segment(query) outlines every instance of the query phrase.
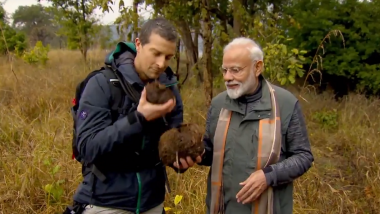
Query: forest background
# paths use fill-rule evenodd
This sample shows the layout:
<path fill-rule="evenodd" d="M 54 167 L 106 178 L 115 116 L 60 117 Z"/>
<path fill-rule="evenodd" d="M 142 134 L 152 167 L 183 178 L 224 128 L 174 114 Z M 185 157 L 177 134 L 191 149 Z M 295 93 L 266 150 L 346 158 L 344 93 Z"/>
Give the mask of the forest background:
<path fill-rule="evenodd" d="M 102 0 L 48 0 L 51 6 L 43 6 L 36 1 L 32 6 L 21 6 L 12 14 L 6 12 L 0 3 L 0 210 L 0 214 L 17 213 L 60 213 L 72 200 L 72 195 L 81 181 L 80 164 L 71 159 L 72 118 L 69 111 L 76 84 L 91 71 L 102 66 L 106 55 L 120 41 L 131 41 L 138 36 L 139 27 L 147 20 L 141 14 L 142 7 L 151 7 L 151 17 L 163 16 L 172 21 L 178 30 L 180 39 L 177 45 L 177 55 L 170 64 L 180 80 L 180 89 L 185 107 L 184 113 L 185 121 L 196 123 L 204 127 L 206 112 L 212 98 L 225 88 L 220 70 L 223 46 L 237 36 L 245 36 L 255 39 L 264 51 L 265 77 L 270 81 L 291 91 L 301 102 L 306 119 L 315 161 L 313 167 L 304 175 L 295 181 L 294 213 L 327 214 L 374 214 L 380 211 L 380 153 L 379 146 L 380 126 L 379 101 L 380 81 L 380 25 L 375 21 L 380 19 L 380 1 L 334 0 L 181 0 L 133 1 L 130 7 L 124 1 Z M 178 175 L 168 168 L 172 190 L 164 203 L 168 213 L 205 213 L 206 178 L 209 168 L 196 166 L 183 175 Z M 101 24 L 95 10 L 107 11 L 116 3 L 120 16 L 110 25 Z"/>

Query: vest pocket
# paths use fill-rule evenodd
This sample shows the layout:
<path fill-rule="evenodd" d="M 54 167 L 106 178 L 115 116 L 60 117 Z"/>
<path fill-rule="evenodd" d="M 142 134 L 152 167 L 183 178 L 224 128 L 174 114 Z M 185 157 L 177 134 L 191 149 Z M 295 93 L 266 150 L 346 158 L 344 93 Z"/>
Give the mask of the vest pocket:
<path fill-rule="evenodd" d="M 250 159 L 247 161 L 248 167 L 252 172 L 257 170 L 257 163 L 258 157 L 257 159 L 258 153 L 257 155 L 258 147 L 258 133 L 257 129 L 254 129 L 253 132 L 252 136 L 251 134 L 250 157 L 249 155 Z"/>
<path fill-rule="evenodd" d="M 257 129 L 255 129 L 251 131 L 253 132 L 253 133 L 251 137 L 251 159 L 250 159 L 251 161 L 255 160 L 257 163 L 257 157 L 259 137 L 259 134 Z"/>

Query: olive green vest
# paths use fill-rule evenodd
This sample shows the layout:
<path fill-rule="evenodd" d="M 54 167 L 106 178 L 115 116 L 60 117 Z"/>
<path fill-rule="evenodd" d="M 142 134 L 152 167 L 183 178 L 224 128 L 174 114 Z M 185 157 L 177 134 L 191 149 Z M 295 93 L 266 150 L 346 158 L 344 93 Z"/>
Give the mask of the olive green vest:
<path fill-rule="evenodd" d="M 225 91 L 215 97 L 211 102 L 212 109 L 210 117 L 210 131 L 209 136 L 214 145 L 213 162 L 209 173 L 206 202 L 208 209 L 207 213 L 212 214 L 233 214 L 237 213 L 242 214 L 291 214 L 293 207 L 293 183 L 276 187 L 270 187 L 252 204 L 244 204 L 237 203 L 236 194 L 240 191 L 241 187 L 239 183 L 245 180 L 255 171 L 275 163 L 284 159 L 281 155 L 285 149 L 285 136 L 292 113 L 297 100 L 295 96 L 286 90 L 271 84 L 264 79 L 262 82 L 262 98 L 256 102 L 253 110 L 245 116 L 245 106 L 241 105 L 237 100 L 230 99 Z"/>

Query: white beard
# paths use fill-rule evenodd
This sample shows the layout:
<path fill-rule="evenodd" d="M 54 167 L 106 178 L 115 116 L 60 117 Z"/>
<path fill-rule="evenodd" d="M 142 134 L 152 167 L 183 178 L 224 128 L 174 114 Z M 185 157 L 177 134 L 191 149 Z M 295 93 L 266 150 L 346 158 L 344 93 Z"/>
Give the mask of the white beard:
<path fill-rule="evenodd" d="M 248 91 L 252 89 L 255 85 L 256 84 L 256 80 L 254 77 L 254 73 L 252 72 L 250 72 L 250 74 L 248 78 L 247 78 L 245 82 L 239 82 L 234 80 L 234 81 L 229 82 L 225 82 L 226 87 L 228 96 L 232 99 L 236 99 L 242 96 L 247 94 Z M 239 85 L 237 89 L 230 89 L 226 86 L 230 85 L 233 85 L 235 84 Z"/>

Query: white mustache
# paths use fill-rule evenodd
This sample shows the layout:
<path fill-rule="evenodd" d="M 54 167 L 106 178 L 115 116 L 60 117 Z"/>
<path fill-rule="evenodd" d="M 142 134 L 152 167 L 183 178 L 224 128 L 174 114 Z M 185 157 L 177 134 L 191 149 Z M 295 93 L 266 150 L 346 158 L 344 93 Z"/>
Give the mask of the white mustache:
<path fill-rule="evenodd" d="M 243 84 L 240 82 L 234 81 L 232 82 L 225 82 L 225 85 L 228 86 L 233 85 L 237 85 L 241 86 Z"/>

